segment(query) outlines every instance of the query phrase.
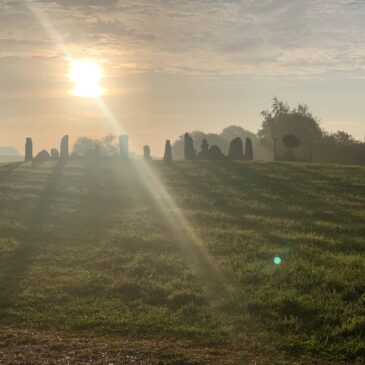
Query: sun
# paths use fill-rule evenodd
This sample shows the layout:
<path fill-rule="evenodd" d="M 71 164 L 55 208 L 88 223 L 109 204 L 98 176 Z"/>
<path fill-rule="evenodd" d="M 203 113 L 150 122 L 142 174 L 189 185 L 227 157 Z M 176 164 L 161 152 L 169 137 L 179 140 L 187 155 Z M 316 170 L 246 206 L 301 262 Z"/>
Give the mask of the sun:
<path fill-rule="evenodd" d="M 90 59 L 69 59 L 70 68 L 69 77 L 70 81 L 74 82 L 75 86 L 71 91 L 72 95 L 83 97 L 97 97 L 103 95 L 106 91 L 100 86 L 100 82 L 103 77 L 103 71 L 101 65 L 97 61 Z"/>

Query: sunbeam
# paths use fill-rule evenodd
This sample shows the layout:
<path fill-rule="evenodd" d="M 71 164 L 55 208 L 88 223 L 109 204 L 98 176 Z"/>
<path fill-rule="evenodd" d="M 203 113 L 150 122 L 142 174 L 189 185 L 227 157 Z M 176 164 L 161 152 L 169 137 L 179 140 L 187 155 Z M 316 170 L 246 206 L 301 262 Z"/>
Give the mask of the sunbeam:
<path fill-rule="evenodd" d="M 228 282 L 214 257 L 210 255 L 204 244 L 192 226 L 187 219 L 182 209 L 176 203 L 160 180 L 148 165 L 148 162 L 142 160 L 134 164 L 141 181 L 149 192 L 155 203 L 158 207 L 165 221 L 174 235 L 175 242 L 183 252 L 187 256 L 192 260 L 198 260 L 194 263 L 190 261 L 194 269 L 199 271 L 207 278 L 215 282 L 215 285 L 226 286 Z M 204 267 L 200 266 L 202 263 Z"/>
<path fill-rule="evenodd" d="M 53 42 L 61 51 L 63 56 L 68 59 L 72 58 L 70 53 L 66 46 L 64 41 L 58 32 L 57 32 L 49 18 L 40 8 L 37 1 L 29 0 L 24 0 L 26 4 L 35 17 L 46 32 Z"/>
<path fill-rule="evenodd" d="M 195 269 L 200 265 L 199 269 L 206 279 L 209 278 L 218 283 L 227 286 L 228 282 L 225 278 L 216 260 L 211 256 L 201 240 L 183 213 L 162 183 L 145 161 L 141 161 L 133 165 L 143 183 L 161 212 L 166 222 L 174 234 L 174 238 L 179 247 L 190 259 L 190 263 Z M 62 38 L 55 29 L 47 15 L 43 12 L 35 1 L 25 0 L 33 13 L 41 25 L 53 41 L 61 50 L 68 60 L 73 60 L 74 58 L 68 50 Z M 100 91 L 96 88 L 93 90 L 85 90 L 89 84 L 89 79 L 86 83 L 78 86 L 82 89 L 82 94 L 93 97 L 100 110 L 105 117 L 113 131 L 119 135 L 126 134 L 118 119 L 100 96 Z M 197 261 L 195 266 L 193 260 Z M 133 141 L 131 147 L 133 150 Z M 75 75 L 74 79 L 78 79 Z M 93 70 L 97 73 L 96 69 Z"/>

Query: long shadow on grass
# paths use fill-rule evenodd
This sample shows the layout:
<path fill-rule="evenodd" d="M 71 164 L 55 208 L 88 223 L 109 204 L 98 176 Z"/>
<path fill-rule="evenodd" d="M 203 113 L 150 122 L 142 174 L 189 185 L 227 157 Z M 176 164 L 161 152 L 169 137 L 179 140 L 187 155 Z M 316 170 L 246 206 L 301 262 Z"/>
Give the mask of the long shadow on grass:
<path fill-rule="evenodd" d="M 365 201 L 365 183 L 360 184 L 353 179 L 356 178 L 360 181 L 365 179 L 365 169 L 358 167 L 341 166 L 339 169 L 331 165 L 294 164 L 296 163 L 277 163 L 269 165 L 271 168 L 275 168 L 275 173 L 280 172 L 282 176 L 288 176 L 290 180 L 295 179 L 295 182 L 301 184 L 303 178 L 304 182 L 312 181 L 312 188 L 317 187 L 321 189 L 325 189 L 326 193 L 331 193 L 342 197 L 351 202 Z M 314 189 L 313 189 L 317 194 L 318 197 L 318 192 Z"/>
<path fill-rule="evenodd" d="M 252 193 L 252 199 L 265 202 L 270 203 L 270 199 L 258 191 L 265 191 L 276 194 L 280 198 L 278 206 L 272 205 L 271 214 L 288 218 L 295 216 L 307 222 L 317 219 L 322 219 L 335 220 L 343 222 L 345 220 L 349 222 L 361 224 L 363 220 L 340 207 L 332 206 L 316 192 L 316 187 L 309 183 L 303 185 L 302 181 L 293 179 L 293 175 L 292 167 L 295 172 L 298 168 L 295 166 L 279 166 L 285 170 L 279 175 L 269 176 L 258 169 L 257 165 L 246 163 L 233 162 L 214 165 L 213 164 L 205 165 L 206 169 L 216 176 L 223 183 L 229 181 L 229 178 L 234 175 L 240 177 L 239 183 L 229 184 L 235 188 L 237 192 L 247 192 L 247 187 Z M 306 215 L 299 212 L 294 214 L 290 207 L 306 208 L 310 214 Z M 316 174 L 305 177 L 307 181 L 315 177 L 320 177 L 326 181 L 322 175 Z M 305 188 L 311 188 L 310 192 L 306 191 Z M 269 164 L 275 170 L 275 165 Z M 257 192 L 251 188 L 258 188 Z M 342 197 L 339 194 L 338 198 Z"/>
<path fill-rule="evenodd" d="M 205 245 L 185 216 L 184 213 L 165 189 L 162 182 L 156 174 L 154 163 L 139 161 L 130 165 L 130 173 L 137 176 L 136 182 L 139 186 L 144 201 L 148 203 L 149 209 L 154 221 L 161 227 L 164 232 L 171 237 L 171 241 L 188 269 L 192 272 L 201 285 L 201 292 L 207 300 L 208 306 L 217 320 L 217 325 L 221 328 L 234 328 L 234 318 L 230 313 L 233 307 L 239 311 L 243 303 L 237 300 L 237 294 L 233 277 L 228 271 L 224 270 L 207 249 Z M 225 337 L 227 341 L 234 340 L 234 331 L 225 331 Z"/>
<path fill-rule="evenodd" d="M 271 164 L 256 164 L 225 161 L 226 162 L 192 162 L 188 169 L 177 164 L 171 164 L 182 179 L 190 181 L 196 193 L 208 199 L 212 199 L 218 202 L 215 206 L 222 212 L 228 215 L 230 223 L 249 228 L 256 227 L 258 232 L 268 241 L 282 247 L 283 239 L 269 230 L 264 230 L 260 221 L 244 218 L 247 214 L 260 216 L 269 218 L 293 220 L 300 223 L 301 231 L 306 232 L 311 229 L 314 221 L 318 219 L 331 222 L 336 221 L 340 222 L 347 221 L 361 227 L 363 220 L 342 209 L 331 209 L 327 203 L 311 192 L 304 191 L 302 184 L 293 181 L 289 170 L 287 172 L 287 166 L 283 166 L 283 172 L 280 171 L 282 166 L 278 166 Z M 231 193 L 246 196 L 240 199 L 246 202 L 257 202 L 264 204 L 267 208 L 243 206 L 231 206 L 228 201 Z M 191 167 L 200 174 L 206 172 L 205 179 L 209 178 L 213 180 L 213 187 L 221 186 L 221 190 L 213 191 L 209 185 L 202 185 L 200 178 L 193 175 Z M 355 245 L 349 246 L 344 245 L 343 249 L 351 251 L 361 249 Z M 328 230 L 326 234 L 334 238 L 339 233 Z M 290 246 L 294 243 L 303 243 L 301 238 L 295 242 L 291 239 Z M 269 169 L 267 173 L 260 171 L 267 168 Z M 226 191 L 228 195 L 226 197 L 222 196 Z M 229 189 L 233 189 L 230 194 Z M 278 169 L 280 173 L 276 174 Z"/>
<path fill-rule="evenodd" d="M 223 272 L 219 265 L 209 253 L 180 208 L 164 187 L 161 181 L 157 176 L 151 165 L 147 162 L 140 161 L 138 164 L 131 163 L 131 168 L 134 174 L 138 176 L 140 182 L 141 190 L 145 196 L 145 200 L 149 202 L 149 206 L 154 219 L 159 222 L 172 237 L 173 241 L 188 265 L 207 285 L 215 293 L 226 290 L 230 285 L 227 273 Z"/>
<path fill-rule="evenodd" d="M 4 165 L 0 167 L 0 183 L 2 182 L 16 170 L 22 163 L 23 162 L 16 162 L 14 163 L 9 163 Z"/>
<path fill-rule="evenodd" d="M 229 223 L 240 225 L 242 224 L 242 214 L 246 211 L 241 207 L 235 207 L 230 205 L 227 201 L 227 196 L 223 196 L 227 187 L 231 185 L 231 181 L 228 179 L 224 179 L 216 176 L 217 172 L 213 170 L 209 171 L 209 166 L 211 162 L 207 162 L 199 165 L 195 162 L 191 162 L 188 170 L 186 167 L 181 167 L 180 163 L 172 163 L 168 166 L 178 175 L 178 181 L 189 181 L 189 191 L 193 191 L 197 197 L 205 198 L 202 200 L 214 205 L 214 209 L 226 213 Z M 187 209 L 192 208 L 194 209 L 199 208 L 205 210 L 210 211 L 212 207 L 202 205 L 200 200 L 197 204 L 193 203 L 192 205 L 189 199 L 189 205 L 184 204 Z M 222 217 L 218 217 L 217 221 L 225 221 Z M 206 172 L 208 172 L 206 176 L 200 174 Z M 206 218 L 212 222 L 212 217 Z M 199 175 L 192 174 L 197 171 Z M 211 188 L 220 188 L 219 190 Z M 213 180 L 218 179 L 218 182 Z M 191 167 L 195 168 L 193 171 Z"/>
<path fill-rule="evenodd" d="M 131 172 L 127 165 L 122 164 L 123 170 L 120 176 L 115 176 L 120 167 L 120 161 L 111 158 L 96 160 L 92 160 L 85 158 L 79 159 L 80 166 L 85 167 L 85 173 L 82 177 L 82 186 L 87 188 L 78 198 L 81 198 L 76 212 L 73 213 L 76 222 L 75 227 L 69 227 L 68 232 L 68 241 L 73 242 L 79 242 L 90 247 L 90 256 L 91 262 L 83 262 L 82 266 L 89 268 L 96 265 L 93 253 L 97 252 L 102 255 L 104 246 L 107 253 L 111 251 L 109 249 L 113 244 L 113 231 L 120 229 L 119 225 L 124 223 L 117 219 L 127 210 L 131 207 L 133 200 L 131 196 L 131 187 L 136 188 L 136 182 L 132 181 Z"/>
<path fill-rule="evenodd" d="M 250 227 L 251 221 L 244 222 L 244 215 L 250 213 L 263 215 L 263 211 L 258 211 L 251 207 L 230 205 L 230 201 L 219 195 L 227 191 L 237 197 L 249 194 L 248 199 L 264 202 L 268 209 L 265 214 L 269 217 L 276 217 L 285 218 L 290 222 L 293 218 L 304 225 L 300 230 L 304 232 L 305 225 L 309 225 L 312 220 L 318 217 L 329 222 L 333 218 L 340 220 L 343 212 L 337 210 L 332 214 L 328 214 L 324 211 L 328 206 L 328 202 L 317 197 L 315 189 L 311 189 L 310 182 L 306 182 L 298 184 L 285 166 L 278 175 L 274 165 L 269 165 L 265 172 L 266 166 L 259 167 L 255 164 L 228 162 L 221 163 L 201 162 L 192 162 L 188 164 L 173 163 L 169 165 L 176 173 L 182 183 L 177 185 L 184 188 L 184 183 L 188 181 L 190 191 L 207 199 L 212 199 L 220 203 L 216 208 L 232 216 L 232 222 L 239 224 L 238 216 L 242 219 L 241 225 Z M 282 316 L 287 314 L 296 316 L 302 319 L 302 328 L 307 332 L 317 327 L 321 329 L 321 324 L 318 318 L 320 313 L 314 308 L 303 305 L 298 301 L 288 299 L 280 308 Z M 254 228 L 265 241 L 283 246 L 282 239 L 263 228 L 263 224 L 258 222 Z M 268 314 L 264 303 L 260 306 L 252 307 L 248 312 L 266 315 L 262 323 L 273 332 L 273 322 L 267 320 L 271 318 L 278 319 Z M 243 305 L 242 309 L 236 307 L 228 308 L 232 313 L 236 314 L 245 309 Z M 294 215 L 291 206 L 298 207 L 298 211 Z M 238 299 L 245 300 L 244 291 Z M 276 196 L 276 201 L 270 197 L 271 192 Z M 277 310 L 275 304 L 271 304 L 273 311 Z M 277 332 L 275 336 L 280 337 L 282 333 Z M 289 280 L 290 285 L 296 285 Z M 194 224 L 201 224 L 200 220 Z M 284 229 L 291 230 L 290 226 Z M 280 325 L 274 327 L 280 329 Z M 306 210 L 301 210 L 302 206 Z M 320 329 L 316 334 L 320 334 Z"/>
<path fill-rule="evenodd" d="M 12 253 L 7 259 L 2 270 L 2 274 L 0 282 L 0 290 L 1 294 L 0 301 L 0 318 L 5 315 L 4 311 L 13 306 L 16 299 L 18 289 L 20 288 L 21 283 L 25 278 L 29 268 L 47 237 L 45 236 L 44 229 L 48 219 L 52 202 L 56 188 L 64 167 L 65 161 L 60 160 L 49 175 L 44 188 L 40 194 L 38 202 L 36 206 L 29 216 L 24 228 L 23 232 L 19 234 L 19 241 L 18 245 Z"/>
<path fill-rule="evenodd" d="M 277 202 L 267 194 L 263 193 L 263 188 L 267 189 L 268 186 L 267 179 L 262 185 L 256 176 L 252 179 L 256 182 L 245 180 L 250 184 L 242 185 L 234 182 L 232 178 L 235 174 L 230 174 L 226 172 L 226 166 L 232 162 L 227 162 L 223 165 L 218 165 L 224 169 L 218 169 L 215 162 L 203 161 L 205 162 L 193 162 L 189 169 L 182 167 L 177 163 L 171 164 L 171 166 L 178 175 L 180 181 L 190 181 L 190 189 L 194 191 L 197 196 L 201 197 L 203 201 L 213 202 L 214 209 L 225 214 L 227 222 L 234 225 L 251 227 L 253 222 L 244 220 L 245 214 L 258 214 L 262 216 L 271 216 Z M 238 194 L 239 198 L 245 203 L 242 205 L 234 205 L 230 204 L 230 199 L 234 194 Z M 255 201 L 262 205 L 255 207 L 251 207 L 249 203 Z M 293 194 L 293 191 L 289 192 L 287 189 L 287 193 Z M 207 217 L 212 222 L 213 218 Z M 220 216 L 217 220 L 223 220 Z M 198 172 L 199 176 L 193 173 Z M 204 183 L 208 180 L 209 184 Z M 249 196 L 245 198 L 248 192 Z M 197 209 L 197 206 L 192 207 Z"/>
<path fill-rule="evenodd" d="M 220 202 L 218 208 L 232 217 L 231 224 L 237 224 L 236 217 L 241 217 L 242 221 L 241 226 L 250 227 L 251 221 L 245 222 L 244 216 L 247 212 L 247 207 L 231 206 L 228 199 L 220 199 L 220 195 L 232 188 L 239 194 L 250 192 L 250 199 L 264 200 L 269 205 L 272 200 L 262 193 L 267 190 L 275 192 L 280 198 L 280 202 L 302 205 L 306 206 L 308 210 L 325 208 L 325 203 L 321 201 L 313 201 L 310 194 L 301 191 L 301 187 L 297 187 L 292 179 L 271 178 L 264 173 L 256 171 L 259 167 L 250 163 L 238 163 L 226 162 L 222 163 L 200 162 L 192 163 L 188 166 L 180 163 L 170 165 L 176 171 L 180 181 L 189 181 L 195 194 L 201 195 L 206 199 L 216 199 Z M 295 300 L 288 300 L 279 308 L 281 315 L 294 315 L 301 320 L 301 334 L 306 334 L 317 326 L 319 334 L 322 325 L 320 318 L 321 313 L 314 307 L 305 307 L 296 297 Z M 270 316 L 264 303 L 250 305 L 247 309 L 250 313 L 257 314 L 257 322 L 261 322 L 265 326 L 270 323 L 268 329 L 272 330 L 273 323 L 266 321 Z M 268 242 L 283 246 L 284 241 L 268 230 L 263 229 L 262 224 L 258 223 L 254 228 L 258 235 L 262 237 L 264 242 Z M 292 218 L 291 212 L 285 212 L 285 205 L 279 204 L 279 212 L 275 211 L 275 204 L 268 213 L 274 215 L 279 214 L 288 219 Z M 209 184 L 204 183 L 208 178 L 214 179 L 211 189 Z M 265 287 L 265 282 L 254 285 L 259 292 L 260 286 Z M 277 304 L 269 301 L 271 307 L 275 312 Z M 337 219 L 341 216 L 342 212 L 336 212 Z M 242 292 L 241 301 L 245 300 L 244 292 Z M 287 284 L 295 286 L 295 281 Z M 275 333 L 279 338 L 283 333 Z M 217 190 L 217 186 L 221 184 L 222 188 Z M 280 329 L 279 320 L 276 326 Z M 255 209 L 250 212 L 256 214 Z M 298 215 L 297 219 L 304 219 Z M 235 181 L 236 176 L 241 178 Z M 272 172 L 272 166 L 268 172 Z M 229 255 L 227 247 L 225 251 Z"/>
<path fill-rule="evenodd" d="M 86 191 L 83 198 L 84 199 L 79 209 L 82 211 L 81 217 L 83 217 L 80 226 L 89 230 L 90 243 L 98 245 L 102 242 L 105 235 L 110 228 L 109 216 L 111 212 L 120 211 L 127 208 L 123 203 L 123 196 L 117 196 L 113 186 L 112 171 L 105 167 L 107 164 L 107 160 L 95 160 L 85 159 L 84 163 L 86 167 Z"/>

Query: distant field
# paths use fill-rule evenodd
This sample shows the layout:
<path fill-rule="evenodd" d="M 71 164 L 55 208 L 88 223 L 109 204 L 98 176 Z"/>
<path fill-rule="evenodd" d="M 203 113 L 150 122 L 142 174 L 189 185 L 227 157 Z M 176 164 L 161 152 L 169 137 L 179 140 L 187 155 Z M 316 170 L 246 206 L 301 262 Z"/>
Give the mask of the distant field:
<path fill-rule="evenodd" d="M 110 158 L 97 165 L 83 161 L 51 162 L 36 166 L 26 163 L 0 164 L 0 329 L 60 331 L 122 337 L 135 340 L 190 341 L 203 347 L 219 345 L 270 359 L 298 357 L 351 360 L 365 356 L 365 167 L 306 164 L 245 162 L 176 162 L 169 164 L 159 161 L 129 163 Z M 275 256 L 283 259 L 280 265 L 273 264 Z"/>

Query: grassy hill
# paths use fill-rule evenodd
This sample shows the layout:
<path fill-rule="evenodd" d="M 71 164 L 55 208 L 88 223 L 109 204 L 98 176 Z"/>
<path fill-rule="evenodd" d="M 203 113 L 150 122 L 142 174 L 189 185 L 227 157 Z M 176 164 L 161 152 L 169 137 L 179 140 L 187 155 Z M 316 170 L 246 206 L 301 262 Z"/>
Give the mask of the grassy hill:
<path fill-rule="evenodd" d="M 28 163 L 0 164 L 0 328 L 64 331 L 151 341 L 187 341 L 204 346 L 224 346 L 236 354 L 242 350 L 268 359 L 298 357 L 352 360 L 365 356 L 365 258 L 365 168 L 307 164 L 227 162 L 176 162 L 169 164 L 159 161 L 129 163 L 110 158 L 97 164 L 74 160 L 32 165 Z M 274 257 L 281 257 L 281 264 L 274 264 Z"/>

